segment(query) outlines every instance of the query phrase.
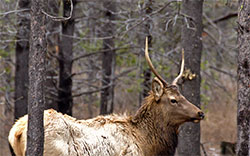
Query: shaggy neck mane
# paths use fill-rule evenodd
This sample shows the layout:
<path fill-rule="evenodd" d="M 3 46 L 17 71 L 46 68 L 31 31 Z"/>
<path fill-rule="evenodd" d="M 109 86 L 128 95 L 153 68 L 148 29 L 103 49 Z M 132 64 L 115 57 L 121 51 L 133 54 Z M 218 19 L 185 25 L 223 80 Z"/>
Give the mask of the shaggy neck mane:
<path fill-rule="evenodd" d="M 144 146 L 148 146 L 148 151 L 146 151 L 145 155 L 166 155 L 170 156 L 174 155 L 176 147 L 177 147 L 178 140 L 178 136 L 177 135 L 179 126 L 177 125 L 170 125 L 170 122 L 168 118 L 164 119 L 163 114 L 158 110 L 153 107 L 157 105 L 157 104 L 154 99 L 153 93 L 149 93 L 151 94 L 146 98 L 145 99 L 142 106 L 132 118 L 131 121 L 136 128 L 142 134 L 144 138 L 142 139 L 145 144 Z"/>

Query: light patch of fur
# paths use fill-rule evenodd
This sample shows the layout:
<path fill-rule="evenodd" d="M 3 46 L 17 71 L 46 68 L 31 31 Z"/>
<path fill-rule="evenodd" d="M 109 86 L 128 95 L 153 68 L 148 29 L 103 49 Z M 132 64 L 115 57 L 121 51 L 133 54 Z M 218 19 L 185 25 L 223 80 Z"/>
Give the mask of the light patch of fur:
<path fill-rule="evenodd" d="M 26 145 L 26 135 L 23 135 L 23 132 L 27 131 L 27 123 L 28 117 L 26 114 L 25 116 L 21 118 L 14 124 L 9 133 L 8 139 L 10 144 L 12 147 L 16 155 L 19 156 L 25 155 Z"/>
<path fill-rule="evenodd" d="M 77 156 L 82 155 L 95 156 L 104 155 L 114 155 L 112 156 L 120 155 L 129 156 L 136 155 L 140 156 L 142 152 L 135 137 L 131 134 L 132 132 L 127 128 L 128 124 L 128 118 L 130 117 L 124 116 L 113 115 L 105 116 L 99 116 L 95 118 L 87 120 L 77 120 L 74 118 L 67 115 L 63 115 L 51 109 L 44 112 L 44 125 L 45 133 L 44 155 L 47 156 L 57 155 L 64 156 Z M 19 119 L 12 128 L 9 135 L 9 141 L 15 152 L 17 156 L 24 156 L 26 148 L 27 124 L 27 114 L 25 116 Z"/>

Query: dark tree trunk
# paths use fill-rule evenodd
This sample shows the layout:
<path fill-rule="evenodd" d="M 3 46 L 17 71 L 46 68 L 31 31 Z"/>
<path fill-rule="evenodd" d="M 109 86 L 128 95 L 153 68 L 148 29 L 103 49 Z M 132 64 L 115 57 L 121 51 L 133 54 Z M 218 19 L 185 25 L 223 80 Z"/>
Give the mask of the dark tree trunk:
<path fill-rule="evenodd" d="M 238 77 L 238 100 L 237 117 L 238 135 L 237 144 L 237 148 L 236 152 L 238 156 L 245 156 L 250 155 L 250 138 L 249 140 L 250 132 L 250 128 L 249 130 L 250 124 L 250 70 L 250 32 L 249 34 L 250 28 L 249 14 L 250 10 L 250 1 L 248 0 L 239 0 L 239 4 L 238 23 L 238 42 L 239 46 L 238 61 L 238 69 L 237 73 Z"/>
<path fill-rule="evenodd" d="M 25 12 L 21 12 L 17 13 L 17 20 L 18 30 L 16 40 L 17 38 L 16 47 L 16 54 L 15 75 L 15 101 L 14 114 L 14 118 L 17 119 L 22 116 L 26 114 L 27 114 L 28 94 L 28 66 L 29 48 L 29 44 L 30 24 L 30 15 L 29 11 L 23 11 Z M 30 7 L 30 0 L 20 0 L 18 4 L 18 8 L 21 9 L 29 9 Z"/>
<path fill-rule="evenodd" d="M 109 114 L 113 112 L 114 91 L 114 80 L 113 80 L 115 68 L 115 57 L 116 55 L 114 50 L 112 50 L 114 47 L 114 42 L 113 38 L 108 38 L 110 39 L 104 39 L 103 42 L 103 49 L 106 50 L 110 50 L 108 51 L 103 53 L 102 60 L 102 68 L 103 72 L 102 79 L 102 85 L 103 89 L 101 91 L 101 99 L 100 114 Z M 106 0 L 103 3 L 104 9 L 105 7 L 104 17 L 107 21 L 103 27 L 103 36 L 105 37 L 114 35 L 114 25 L 111 21 L 115 20 L 115 15 L 112 13 L 115 12 L 115 2 L 112 0 Z"/>
<path fill-rule="evenodd" d="M 139 44 L 141 47 L 141 49 L 140 54 L 143 61 L 142 62 L 140 69 L 140 78 L 144 79 L 143 80 L 143 82 L 141 84 L 142 91 L 140 92 L 139 99 L 139 108 L 141 104 L 143 99 L 146 97 L 147 97 L 151 87 L 151 71 L 146 63 L 144 58 L 145 38 L 148 37 L 148 42 L 149 54 L 152 47 L 152 37 L 150 33 L 150 24 L 152 24 L 152 21 L 148 20 L 147 20 L 143 26 L 142 24 L 141 30 L 139 34 Z M 152 0 L 148 0 L 144 2 L 143 6 L 140 7 L 144 10 L 141 11 L 141 17 L 147 16 L 148 15 L 152 13 Z"/>
<path fill-rule="evenodd" d="M 45 101 L 44 94 L 45 68 L 46 51 L 45 28 L 45 16 L 42 12 L 43 5 L 44 5 L 42 0 L 31 0 L 31 29 L 30 40 L 29 63 L 29 81 L 28 104 L 28 126 L 27 141 L 27 145 L 26 156 L 35 156 L 43 155 L 44 139 L 44 135 L 43 116 Z"/>
<path fill-rule="evenodd" d="M 72 115 L 73 100 L 72 95 L 72 76 L 71 78 L 72 72 L 72 67 L 73 47 L 73 38 L 68 36 L 72 36 L 74 35 L 74 31 L 75 21 L 72 17 L 71 19 L 62 22 L 62 34 L 60 43 L 59 62 L 59 94 L 58 98 L 59 100 L 58 107 L 59 111 L 63 113 L 64 114 Z M 64 5 L 64 16 L 67 17 L 70 15 L 71 7 L 70 1 L 66 0 L 63 1 Z M 73 6 L 75 6 L 76 2 L 77 1 L 73 0 Z"/>
<path fill-rule="evenodd" d="M 182 89 L 183 95 L 191 102 L 199 107 L 200 105 L 200 81 L 201 83 L 200 68 L 201 59 L 202 43 L 201 37 L 202 29 L 202 14 L 203 0 L 184 0 L 182 3 L 182 13 L 186 16 L 189 27 L 188 29 L 187 24 L 184 20 L 182 31 L 182 46 L 185 52 L 185 68 L 190 69 L 193 74 L 195 74 L 195 79 L 185 81 L 185 83 Z M 182 127 L 179 135 L 178 154 L 180 156 L 195 156 L 200 155 L 200 124 L 189 123 L 185 123 Z"/>
<path fill-rule="evenodd" d="M 59 52 L 58 43 L 59 45 L 59 36 L 60 24 L 62 24 L 58 21 L 55 21 L 49 17 L 47 17 L 46 20 L 46 28 L 47 54 L 46 68 L 45 95 L 45 109 L 54 108 L 52 109 L 58 110 L 58 102 L 57 104 L 58 92 L 56 85 L 57 87 L 57 81 L 56 77 L 58 76 L 58 69 L 59 69 L 58 65 L 58 61 L 55 57 L 51 56 L 53 55 L 57 56 Z M 48 6 L 46 11 L 50 14 L 57 16 L 58 16 L 59 12 L 59 1 L 57 0 L 46 0 L 48 1 L 46 5 Z"/>

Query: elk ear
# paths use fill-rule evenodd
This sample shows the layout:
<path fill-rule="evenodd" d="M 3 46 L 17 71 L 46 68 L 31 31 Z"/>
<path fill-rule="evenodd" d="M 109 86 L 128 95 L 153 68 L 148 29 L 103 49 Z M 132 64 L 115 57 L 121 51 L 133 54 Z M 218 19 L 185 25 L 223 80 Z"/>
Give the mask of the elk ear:
<path fill-rule="evenodd" d="M 163 83 L 156 77 L 155 77 L 152 83 L 152 92 L 153 90 L 154 97 L 156 101 L 159 101 L 163 93 Z"/>

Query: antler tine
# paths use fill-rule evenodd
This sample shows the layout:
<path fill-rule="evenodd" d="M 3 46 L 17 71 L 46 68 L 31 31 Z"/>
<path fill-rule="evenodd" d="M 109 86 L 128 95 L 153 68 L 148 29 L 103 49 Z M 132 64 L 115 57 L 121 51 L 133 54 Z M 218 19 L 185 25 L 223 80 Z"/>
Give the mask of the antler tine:
<path fill-rule="evenodd" d="M 166 87 L 168 84 L 157 72 L 154 67 L 150 59 L 148 51 L 148 37 L 146 37 L 145 50 L 145 57 L 148 64 L 151 70 L 155 75 L 158 79 L 159 78 L 160 81 L 163 82 L 163 83 Z"/>
<path fill-rule="evenodd" d="M 180 72 L 178 76 L 176 77 L 172 83 L 172 85 L 177 85 L 178 80 L 180 79 L 183 73 L 184 69 L 184 61 L 185 63 L 184 58 L 184 50 L 182 47 L 182 59 Z"/>

